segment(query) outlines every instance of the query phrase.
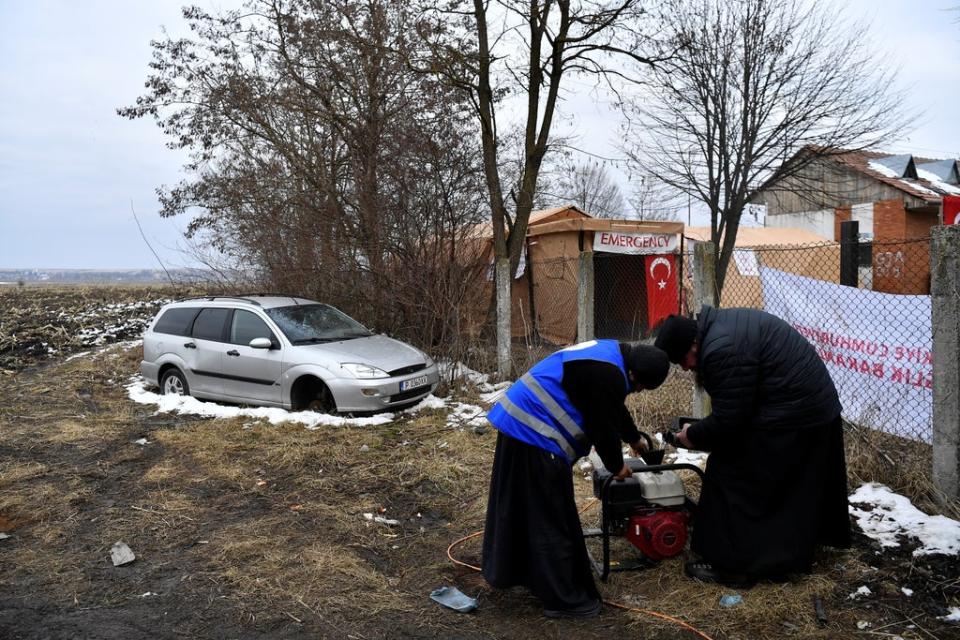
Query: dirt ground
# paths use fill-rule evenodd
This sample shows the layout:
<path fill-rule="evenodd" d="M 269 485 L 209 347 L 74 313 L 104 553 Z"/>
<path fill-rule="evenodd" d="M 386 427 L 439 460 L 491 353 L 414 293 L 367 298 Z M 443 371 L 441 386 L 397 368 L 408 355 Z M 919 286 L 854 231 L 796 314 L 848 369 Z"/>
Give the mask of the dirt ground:
<path fill-rule="evenodd" d="M 492 591 L 474 571 L 451 562 L 446 553 L 452 542 L 481 529 L 495 433 L 448 424 L 446 410 L 425 410 L 377 427 L 340 426 L 309 430 L 296 423 L 273 424 L 252 418 L 218 419 L 155 413 L 156 407 L 131 402 L 125 388 L 138 368 L 140 347 L 121 344 L 72 358 L 62 351 L 0 373 L 0 531 L 8 536 L 0 540 L 0 639 L 237 638 L 561 638 L 865 638 L 960 638 L 960 628 L 936 619 L 960 601 L 960 568 L 956 557 L 912 557 L 910 547 L 882 551 L 862 535 L 850 551 L 823 550 L 813 574 L 782 584 L 761 584 L 739 593 L 744 602 L 731 608 L 719 607 L 719 598 L 733 590 L 691 582 L 682 575 L 682 556 L 643 572 L 617 573 L 599 587 L 606 600 L 636 611 L 607 607 L 599 618 L 574 622 L 543 619 L 538 602 L 522 590 Z M 476 612 L 461 615 L 431 602 L 429 592 L 448 584 L 480 600 Z M 640 416 L 655 422 L 679 409 L 649 396 L 634 407 Z M 585 527 L 596 523 L 589 480 L 577 477 Z M 114 568 L 109 551 L 117 540 L 127 543 L 138 558 L 132 564 Z M 454 558 L 479 564 L 479 536 L 452 548 Z M 675 617 L 703 633 L 696 632 L 637 609 Z M 828 621 L 819 625 L 813 602 L 820 598 Z M 364 513 L 400 521 L 394 526 L 369 521 Z M 460 390 L 461 401 L 477 403 L 476 395 Z M 613 556 L 625 558 L 630 549 L 617 545 Z M 850 598 L 863 585 L 872 595 Z"/>

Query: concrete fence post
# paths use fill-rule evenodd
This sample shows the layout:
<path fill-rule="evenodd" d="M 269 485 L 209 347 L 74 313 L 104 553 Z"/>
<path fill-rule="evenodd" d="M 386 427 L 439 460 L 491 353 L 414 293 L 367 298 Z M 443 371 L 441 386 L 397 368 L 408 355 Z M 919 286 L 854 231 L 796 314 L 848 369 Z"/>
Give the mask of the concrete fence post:
<path fill-rule="evenodd" d="M 715 245 L 711 242 L 698 242 L 694 245 L 692 274 L 693 286 L 693 297 L 691 310 L 694 314 L 698 314 L 703 305 L 718 307 L 718 298 L 716 288 L 716 274 Z M 695 384 L 693 394 L 693 417 L 700 418 L 710 414 L 711 408 L 709 395 L 700 387 Z"/>
<path fill-rule="evenodd" d="M 581 251 L 579 260 L 578 281 L 578 294 L 577 341 L 581 342 L 591 340 L 595 337 L 594 333 L 595 329 L 594 323 L 595 311 L 594 286 L 594 253 L 590 251 Z"/>
<path fill-rule="evenodd" d="M 960 387 L 960 224 L 933 227 L 931 242 L 931 287 L 933 374 L 933 480 L 942 498 L 948 501 L 960 498 Z"/>
<path fill-rule="evenodd" d="M 501 258 L 496 260 L 495 269 L 496 299 L 497 373 L 501 380 L 509 379 L 512 373 L 511 358 L 511 290 L 510 263 L 508 258 Z"/>

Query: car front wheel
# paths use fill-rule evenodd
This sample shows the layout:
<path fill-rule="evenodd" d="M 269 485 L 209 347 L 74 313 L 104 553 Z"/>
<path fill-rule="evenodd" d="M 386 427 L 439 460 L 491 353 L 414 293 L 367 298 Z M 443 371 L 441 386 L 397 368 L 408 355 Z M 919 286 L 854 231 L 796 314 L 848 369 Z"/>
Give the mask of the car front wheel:
<path fill-rule="evenodd" d="M 168 395 L 189 395 L 189 386 L 183 373 L 177 369 L 171 369 L 163 374 L 160 384 L 160 387 L 163 394 Z"/>

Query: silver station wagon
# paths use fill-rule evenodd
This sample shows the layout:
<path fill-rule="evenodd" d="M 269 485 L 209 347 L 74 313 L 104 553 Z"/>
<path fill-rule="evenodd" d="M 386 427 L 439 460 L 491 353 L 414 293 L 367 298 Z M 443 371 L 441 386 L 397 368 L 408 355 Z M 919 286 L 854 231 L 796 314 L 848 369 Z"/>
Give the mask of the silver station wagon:
<path fill-rule="evenodd" d="M 301 298 L 256 295 L 240 297 L 214 296 L 183 300 L 163 306 L 144 334 L 141 373 L 148 382 L 156 383 L 164 394 L 186 394 L 199 398 L 321 412 L 369 412 L 396 409 L 414 404 L 432 392 L 439 381 L 438 367 L 428 355 L 407 344 L 373 332 L 332 306 Z"/>

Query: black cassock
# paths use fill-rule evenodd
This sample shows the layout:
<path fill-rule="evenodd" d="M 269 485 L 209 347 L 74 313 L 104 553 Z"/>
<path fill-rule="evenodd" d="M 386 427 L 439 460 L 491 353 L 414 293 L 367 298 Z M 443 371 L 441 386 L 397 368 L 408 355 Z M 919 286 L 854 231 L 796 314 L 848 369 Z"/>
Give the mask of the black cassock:
<path fill-rule="evenodd" d="M 718 568 L 762 577 L 809 571 L 816 544 L 845 547 L 849 544 L 849 523 L 841 420 L 839 416 L 829 422 L 802 429 L 756 432 L 712 452 L 708 460 L 703 488 L 694 522 L 691 549 Z"/>
<path fill-rule="evenodd" d="M 587 552 L 575 499 L 571 465 L 565 460 L 539 448 L 499 433 L 492 468 L 483 545 L 483 574 L 488 583 L 497 588 L 524 586 L 540 599 L 546 609 L 565 610 L 584 605 L 599 598 Z M 564 363 L 562 386 L 569 399 L 583 416 L 583 430 L 608 469 L 619 470 L 623 465 L 621 442 L 634 442 L 640 437 L 629 413 L 623 403 L 628 391 L 623 372 L 615 365 L 588 360 Z"/>
<path fill-rule="evenodd" d="M 497 588 L 524 586 L 540 599 L 546 609 L 570 609 L 597 599 L 599 595 L 594 583 L 575 500 L 571 468 L 566 461 L 546 451 L 499 433 L 493 464 L 483 546 L 483 574 L 488 583 Z"/>
<path fill-rule="evenodd" d="M 693 523 L 692 550 L 719 569 L 762 577 L 809 571 L 816 544 L 846 547 L 850 536 L 840 399 L 826 368 L 811 344 L 783 320 L 754 309 L 715 309 L 704 306 L 698 322 L 698 375 L 712 402 L 712 414 L 691 426 L 687 435 L 696 447 L 710 451 L 700 503 Z"/>

